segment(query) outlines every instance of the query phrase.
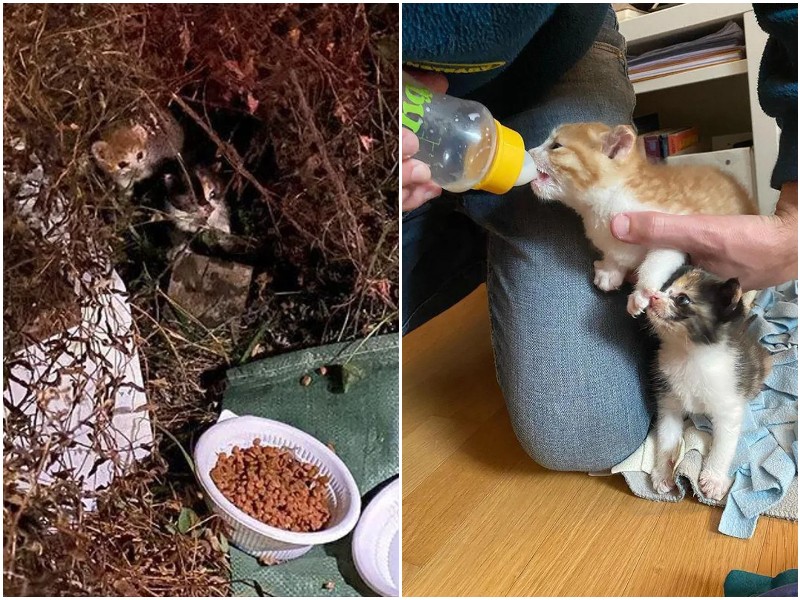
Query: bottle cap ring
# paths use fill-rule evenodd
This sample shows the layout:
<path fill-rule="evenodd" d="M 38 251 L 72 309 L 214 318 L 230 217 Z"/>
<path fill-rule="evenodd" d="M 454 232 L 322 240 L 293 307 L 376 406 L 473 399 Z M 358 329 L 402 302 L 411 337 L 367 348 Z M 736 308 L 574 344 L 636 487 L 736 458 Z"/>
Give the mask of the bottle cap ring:
<path fill-rule="evenodd" d="M 484 177 L 474 188 L 496 194 L 505 194 L 513 187 L 519 177 L 523 167 L 525 150 L 523 140 L 520 134 L 495 120 L 497 139 L 497 145 L 494 157 L 490 166 Z"/>

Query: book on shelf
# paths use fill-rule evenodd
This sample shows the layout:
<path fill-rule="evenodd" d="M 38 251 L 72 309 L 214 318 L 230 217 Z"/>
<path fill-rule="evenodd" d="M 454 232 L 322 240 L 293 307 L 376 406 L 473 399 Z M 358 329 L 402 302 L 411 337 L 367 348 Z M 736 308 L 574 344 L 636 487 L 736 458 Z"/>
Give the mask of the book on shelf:
<path fill-rule="evenodd" d="M 677 61 L 671 64 L 664 65 L 658 68 L 647 68 L 636 71 L 629 71 L 629 79 L 633 83 L 644 81 L 677 73 L 683 72 L 714 65 L 741 60 L 745 58 L 744 49 L 736 49 L 696 59 Z"/>
<path fill-rule="evenodd" d="M 739 25 L 731 21 L 717 32 L 697 39 L 652 50 L 637 56 L 628 56 L 628 68 L 630 80 L 636 82 L 713 65 L 740 60 L 745 57 L 744 42 L 744 33 Z"/>

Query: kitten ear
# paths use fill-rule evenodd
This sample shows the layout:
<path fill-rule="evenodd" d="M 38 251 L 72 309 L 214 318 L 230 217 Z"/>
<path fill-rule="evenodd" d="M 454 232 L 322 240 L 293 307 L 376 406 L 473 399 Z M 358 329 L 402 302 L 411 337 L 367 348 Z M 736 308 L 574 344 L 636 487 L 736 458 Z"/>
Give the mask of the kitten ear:
<path fill-rule="evenodd" d="M 719 285 L 719 289 L 718 302 L 721 309 L 721 318 L 728 319 L 734 315 L 741 301 L 743 293 L 739 282 L 737 278 L 732 278 Z"/>
<path fill-rule="evenodd" d="M 108 147 L 108 143 L 104 141 L 97 141 L 92 144 L 91 149 L 92 153 L 96 160 L 102 163 L 107 162 L 105 154 Z"/>
<path fill-rule="evenodd" d="M 618 125 L 605 135 L 603 141 L 603 153 L 611 159 L 624 158 L 630 153 L 634 146 L 636 141 L 636 136 L 633 130 L 629 126 L 623 125 Z"/>
<path fill-rule="evenodd" d="M 137 124 L 132 127 L 131 131 L 137 136 L 143 145 L 147 141 L 148 137 L 148 132 L 141 124 Z"/>

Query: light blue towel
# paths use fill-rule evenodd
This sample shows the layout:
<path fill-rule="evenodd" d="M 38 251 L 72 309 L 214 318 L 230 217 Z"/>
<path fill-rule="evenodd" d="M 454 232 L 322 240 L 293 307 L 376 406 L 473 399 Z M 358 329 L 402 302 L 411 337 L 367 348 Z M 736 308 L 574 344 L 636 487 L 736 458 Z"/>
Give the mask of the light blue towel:
<path fill-rule="evenodd" d="M 749 329 L 772 354 L 773 367 L 761 393 L 749 403 L 749 409 L 745 414 L 742 432 L 732 469 L 735 479 L 725 506 L 719 528 L 722 533 L 739 538 L 750 538 L 754 532 L 758 516 L 781 500 L 797 475 L 798 447 L 797 443 L 798 397 L 798 330 L 798 283 L 796 280 L 774 288 L 765 289 L 758 295 L 749 320 Z M 692 416 L 695 426 L 704 431 L 711 431 L 709 420 L 702 416 Z"/>

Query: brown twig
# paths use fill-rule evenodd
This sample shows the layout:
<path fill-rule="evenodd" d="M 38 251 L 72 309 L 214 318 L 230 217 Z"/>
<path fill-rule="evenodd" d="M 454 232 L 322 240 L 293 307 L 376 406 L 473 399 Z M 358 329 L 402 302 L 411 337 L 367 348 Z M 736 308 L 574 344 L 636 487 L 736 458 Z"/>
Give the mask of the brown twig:
<path fill-rule="evenodd" d="M 296 90 L 300 108 L 319 151 L 321 161 L 336 189 L 339 201 L 343 206 L 350 222 L 350 232 L 356 239 L 357 258 L 364 256 L 365 250 L 363 237 L 347 190 L 340 172 L 335 169 L 328 154 L 326 143 L 315 123 L 316 117 L 308 104 L 305 93 L 294 71 L 290 71 L 289 76 Z"/>

